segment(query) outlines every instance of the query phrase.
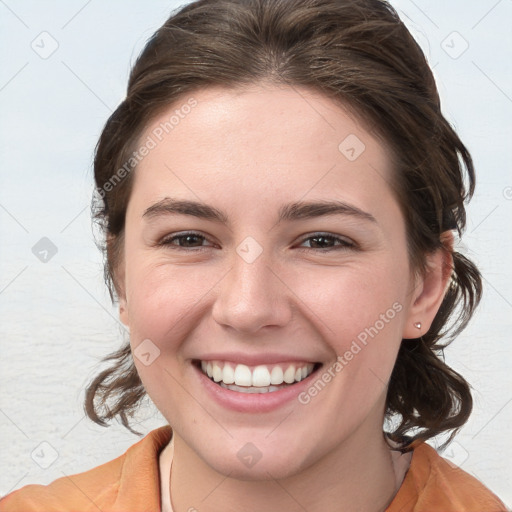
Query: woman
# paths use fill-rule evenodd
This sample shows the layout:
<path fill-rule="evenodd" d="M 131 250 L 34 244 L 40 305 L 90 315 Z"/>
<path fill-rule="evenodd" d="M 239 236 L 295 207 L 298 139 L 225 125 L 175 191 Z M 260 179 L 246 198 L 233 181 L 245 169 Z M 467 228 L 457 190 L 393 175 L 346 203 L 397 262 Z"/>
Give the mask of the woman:
<path fill-rule="evenodd" d="M 121 457 L 89 471 L 42 486 L 27 486 L 1 500 L 0 510 L 205 511 L 255 510 L 438 511 L 503 511 L 504 504 L 473 477 L 441 458 L 424 440 L 445 432 L 452 438 L 470 415 L 472 404 L 468 383 L 439 358 L 442 347 L 464 328 L 481 298 L 481 277 L 475 265 L 454 250 L 454 236 L 465 228 L 465 204 L 474 191 L 474 172 L 470 154 L 441 113 L 435 82 L 421 51 L 392 8 L 379 0 L 199 0 L 177 11 L 150 40 L 131 72 L 127 97 L 108 120 L 95 154 L 96 216 L 105 232 L 106 276 L 112 298 L 119 300 L 120 318 L 130 329 L 130 344 L 110 357 L 114 364 L 91 383 L 86 396 L 86 413 L 101 425 L 118 416 L 128 428 L 130 416 L 146 392 L 170 424 L 150 433 Z"/>

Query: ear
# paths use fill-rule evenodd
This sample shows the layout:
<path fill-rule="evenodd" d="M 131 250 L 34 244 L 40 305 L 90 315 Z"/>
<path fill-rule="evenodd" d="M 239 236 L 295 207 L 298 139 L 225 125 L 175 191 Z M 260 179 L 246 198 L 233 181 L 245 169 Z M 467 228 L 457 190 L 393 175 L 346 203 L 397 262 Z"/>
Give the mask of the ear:
<path fill-rule="evenodd" d="M 114 286 L 115 292 L 118 298 L 119 308 L 119 314 L 121 322 L 129 328 L 129 321 L 128 306 L 126 297 L 125 276 L 125 262 L 122 255 L 117 257 L 117 261 L 115 269 L 114 268 L 112 278 Z M 107 236 L 107 245 L 109 248 L 112 243 L 112 236 Z"/>
<path fill-rule="evenodd" d="M 453 260 L 452 256 L 454 240 L 452 231 L 442 233 L 441 240 L 443 247 L 426 256 L 426 269 L 424 273 L 417 277 L 414 288 L 412 292 L 411 301 L 402 337 L 406 339 L 418 338 L 427 333 L 441 305 L 450 282 L 453 266 Z M 421 327 L 417 327 L 421 323 Z"/>
<path fill-rule="evenodd" d="M 124 297 L 120 297 L 119 300 L 119 314 L 121 322 L 128 327 L 129 327 L 129 316 L 128 312 L 126 299 Z"/>
<path fill-rule="evenodd" d="M 129 328 L 129 317 L 128 304 L 126 296 L 125 279 L 124 264 L 125 263 L 121 262 L 121 266 L 116 273 L 116 289 L 119 300 L 119 314 L 121 322 Z"/>

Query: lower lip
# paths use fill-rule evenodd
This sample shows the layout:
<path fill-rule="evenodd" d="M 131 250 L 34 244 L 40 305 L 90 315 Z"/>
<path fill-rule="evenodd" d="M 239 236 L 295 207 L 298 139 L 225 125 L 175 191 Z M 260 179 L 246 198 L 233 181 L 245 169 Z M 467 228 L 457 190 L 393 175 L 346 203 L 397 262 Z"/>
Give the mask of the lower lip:
<path fill-rule="evenodd" d="M 298 399 L 298 395 L 308 388 L 318 372 L 318 369 L 301 381 L 277 391 L 262 393 L 244 393 L 226 389 L 214 382 L 208 377 L 197 367 L 193 365 L 199 377 L 201 384 L 212 399 L 221 406 L 238 412 L 255 413 L 269 412 L 280 408 L 288 403 Z"/>

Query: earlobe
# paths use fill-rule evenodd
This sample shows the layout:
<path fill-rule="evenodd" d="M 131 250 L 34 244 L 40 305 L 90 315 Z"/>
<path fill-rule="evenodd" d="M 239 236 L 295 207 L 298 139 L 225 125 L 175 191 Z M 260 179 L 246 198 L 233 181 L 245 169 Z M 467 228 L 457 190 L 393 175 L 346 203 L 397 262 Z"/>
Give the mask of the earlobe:
<path fill-rule="evenodd" d="M 441 305 L 450 282 L 452 273 L 453 263 L 452 253 L 453 243 L 453 235 L 450 231 L 442 234 L 443 247 L 426 256 L 426 268 L 424 272 L 417 280 L 411 298 L 411 302 L 402 337 L 406 339 L 412 339 L 421 337 L 427 333 Z"/>

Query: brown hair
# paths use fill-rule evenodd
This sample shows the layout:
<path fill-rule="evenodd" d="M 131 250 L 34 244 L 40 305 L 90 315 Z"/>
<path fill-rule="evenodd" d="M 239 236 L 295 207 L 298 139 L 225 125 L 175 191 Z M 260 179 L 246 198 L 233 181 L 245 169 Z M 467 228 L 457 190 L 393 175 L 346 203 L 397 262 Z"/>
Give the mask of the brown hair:
<path fill-rule="evenodd" d="M 199 0 L 178 9 L 150 39 L 132 69 L 126 98 L 107 121 L 96 148 L 94 168 L 97 189 L 93 201 L 93 215 L 104 233 L 105 278 L 112 300 L 122 294 L 115 272 L 122 260 L 125 214 L 137 161 L 133 156 L 143 130 L 158 113 L 208 86 L 242 87 L 264 82 L 292 86 L 302 86 L 321 93 L 353 111 L 384 140 L 394 155 L 396 171 L 394 189 L 406 221 L 411 267 L 420 273 L 424 269 L 425 255 L 440 248 L 451 252 L 453 259 L 452 279 L 441 306 L 429 331 L 420 338 L 403 340 L 389 384 L 386 405 L 386 418 L 399 418 L 391 436 L 406 448 L 440 433 L 451 431 L 450 440 L 469 417 L 472 407 L 471 393 L 466 380 L 443 362 L 442 350 L 467 325 L 481 297 L 481 277 L 476 267 L 462 255 L 442 243 L 442 232 L 455 229 L 460 237 L 465 227 L 465 201 L 473 195 L 475 177 L 471 157 L 459 138 L 442 114 L 434 78 L 421 50 L 392 7 L 379 0 Z M 105 359 L 114 363 L 97 376 L 87 388 L 85 404 L 87 415 L 101 425 L 118 416 L 126 427 L 145 393 L 132 359 L 130 347 L 127 342 L 122 348 Z"/>

